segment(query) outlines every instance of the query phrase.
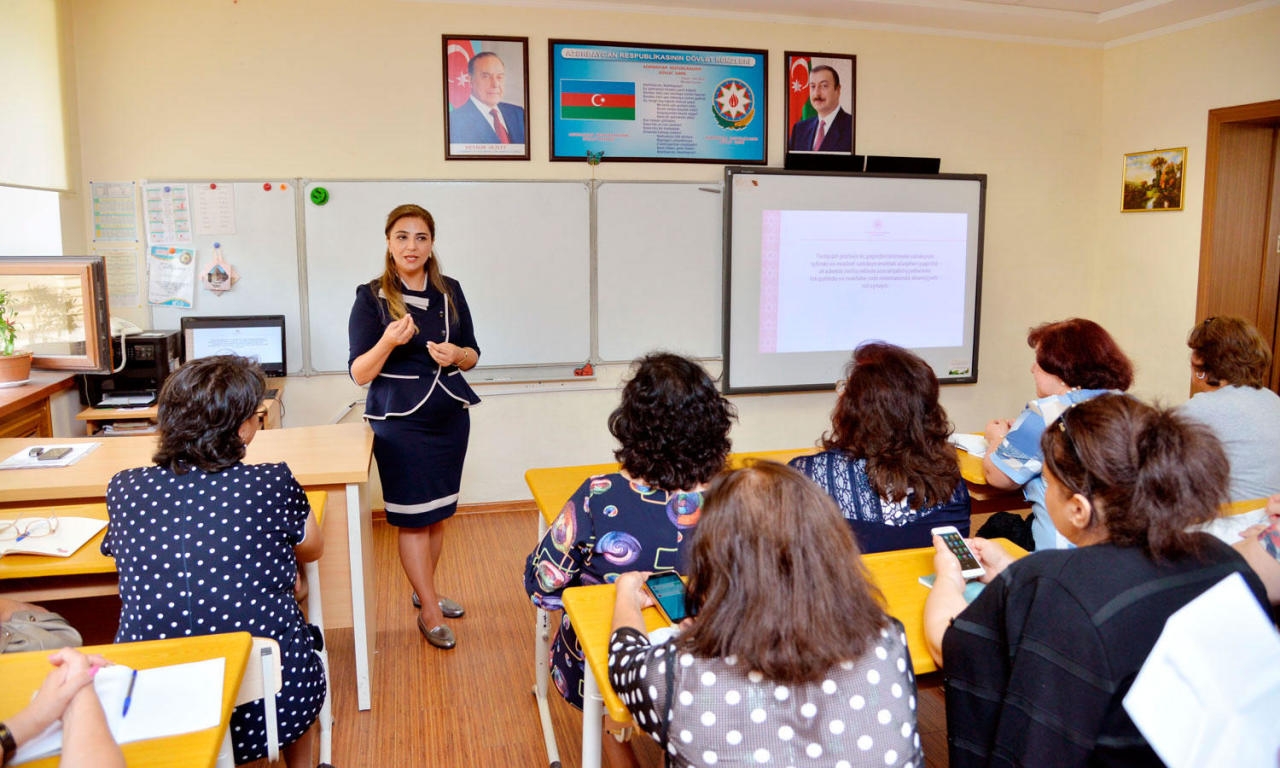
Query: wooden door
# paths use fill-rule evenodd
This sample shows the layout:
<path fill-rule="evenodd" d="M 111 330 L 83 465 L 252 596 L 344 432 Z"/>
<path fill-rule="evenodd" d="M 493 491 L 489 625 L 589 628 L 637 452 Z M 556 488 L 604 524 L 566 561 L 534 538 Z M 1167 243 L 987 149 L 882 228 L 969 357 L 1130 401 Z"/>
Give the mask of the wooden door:
<path fill-rule="evenodd" d="M 1215 315 L 1236 315 L 1252 321 L 1273 348 L 1273 362 L 1268 381 L 1272 389 L 1280 389 L 1280 366 L 1274 359 L 1280 356 L 1280 167 L 1280 100 L 1210 110 L 1207 141 L 1205 190 L 1196 321 Z"/>

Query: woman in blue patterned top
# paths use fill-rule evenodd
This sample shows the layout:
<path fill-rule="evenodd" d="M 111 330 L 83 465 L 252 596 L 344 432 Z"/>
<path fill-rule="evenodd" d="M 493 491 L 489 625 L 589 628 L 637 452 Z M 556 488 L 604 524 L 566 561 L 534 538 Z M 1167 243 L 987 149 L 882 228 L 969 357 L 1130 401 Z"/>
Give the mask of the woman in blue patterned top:
<path fill-rule="evenodd" d="M 939 384 L 928 363 L 905 349 L 885 343 L 867 343 L 855 351 L 832 414 L 832 430 L 822 437 L 823 453 L 795 458 L 789 463 L 822 487 L 836 502 L 853 531 L 863 552 L 930 546 L 932 527 L 954 524 L 967 537 L 970 523 L 970 497 L 960 474 L 955 450 L 948 441 L 952 427 L 939 401 Z"/>
<path fill-rule="evenodd" d="M 993 487 L 1009 490 L 1021 487 L 1025 498 L 1033 507 L 1030 523 L 1030 536 L 1010 536 L 1027 549 L 1053 549 L 1071 547 L 1070 542 L 1054 527 L 1044 503 L 1045 483 L 1041 475 L 1043 458 L 1040 447 L 1041 435 L 1067 408 L 1110 391 L 1123 392 L 1133 383 L 1133 365 L 1108 332 L 1095 322 L 1077 317 L 1058 322 L 1046 323 L 1031 329 L 1027 338 L 1028 345 L 1035 350 L 1035 360 L 1031 368 L 1036 390 L 1036 399 L 1030 401 L 1016 419 L 993 419 L 986 427 L 987 450 L 983 462 L 987 483 Z M 978 535 L 1006 535 L 1005 530 L 998 533 L 979 531 Z"/>
<path fill-rule="evenodd" d="M 717 390 L 716 384 L 698 364 L 677 355 L 660 353 L 638 359 L 635 373 L 623 389 L 621 405 L 609 416 L 609 430 L 621 446 L 613 453 L 622 466 L 619 472 L 588 478 L 570 497 L 526 564 L 525 586 L 535 605 L 547 610 L 561 610 L 561 593 L 567 587 L 611 582 L 626 571 L 683 571 L 683 551 L 701 515 L 704 491 L 711 478 L 725 467 L 730 445 L 728 434 L 736 410 Z M 550 652 L 552 680 L 561 694 L 575 707 L 582 708 L 583 655 L 577 637 L 565 615 Z M 618 747 L 613 739 L 604 739 L 607 752 Z"/>

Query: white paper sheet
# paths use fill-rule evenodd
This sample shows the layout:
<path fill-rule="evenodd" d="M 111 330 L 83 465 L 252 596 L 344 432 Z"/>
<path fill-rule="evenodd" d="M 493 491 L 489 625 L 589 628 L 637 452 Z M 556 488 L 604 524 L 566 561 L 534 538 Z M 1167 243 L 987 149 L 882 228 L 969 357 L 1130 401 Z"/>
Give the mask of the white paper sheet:
<path fill-rule="evenodd" d="M 985 439 L 982 435 L 971 434 L 967 433 L 954 433 L 949 437 L 949 441 L 974 456 L 981 457 L 985 455 L 987 446 Z"/>
<path fill-rule="evenodd" d="M 1192 768 L 1276 766 L 1280 745 L 1280 637 L 1238 573 L 1216 585 L 1172 615 L 1122 704 L 1141 732 L 1169 768 Z"/>
<path fill-rule="evenodd" d="M 38 455 L 31 455 L 31 448 L 24 448 L 0 463 L 0 469 L 25 469 L 69 466 L 75 463 L 99 446 L 98 441 L 89 443 L 61 444 L 49 444 L 40 446 L 45 453 L 52 450 L 62 448 L 69 448 L 70 452 L 61 458 L 52 460 L 41 460 Z"/>
<path fill-rule="evenodd" d="M 223 680 L 226 660 L 222 657 L 201 661 L 139 670 L 128 714 L 123 716 L 123 706 L 133 669 L 123 665 L 113 665 L 103 668 L 94 679 L 94 685 L 102 704 L 109 728 L 116 741 L 120 744 L 193 732 L 215 727 L 220 724 Z M 61 725 L 57 722 L 38 737 L 20 746 L 10 764 L 15 765 L 59 753 L 62 746 Z"/>

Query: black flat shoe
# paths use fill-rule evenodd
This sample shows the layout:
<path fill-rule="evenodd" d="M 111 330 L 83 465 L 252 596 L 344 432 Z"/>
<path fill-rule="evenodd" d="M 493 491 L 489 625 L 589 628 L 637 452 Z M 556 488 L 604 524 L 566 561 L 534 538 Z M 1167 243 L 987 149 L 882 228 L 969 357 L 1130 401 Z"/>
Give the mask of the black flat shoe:
<path fill-rule="evenodd" d="M 444 617 L 449 618 L 462 618 L 465 614 L 465 610 L 462 605 L 448 598 L 439 598 L 438 604 Z M 411 601 L 414 608 L 421 608 L 421 603 L 416 591 L 411 596 Z"/>
<path fill-rule="evenodd" d="M 428 629 L 420 616 L 417 618 L 417 624 L 420 631 L 428 643 L 438 648 L 445 650 L 453 649 L 456 645 L 456 639 L 452 629 L 445 625 L 441 625 Z"/>

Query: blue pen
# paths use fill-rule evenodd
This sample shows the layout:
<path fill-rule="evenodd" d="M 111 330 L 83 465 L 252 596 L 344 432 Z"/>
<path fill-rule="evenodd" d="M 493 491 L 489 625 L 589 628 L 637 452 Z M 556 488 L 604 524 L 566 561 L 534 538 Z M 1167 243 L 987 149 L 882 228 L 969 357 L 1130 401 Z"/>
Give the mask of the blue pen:
<path fill-rule="evenodd" d="M 130 707 L 135 684 L 138 675 L 138 671 L 136 668 L 132 673 L 128 689 L 127 690 L 123 705 L 122 717 L 127 716 Z"/>

